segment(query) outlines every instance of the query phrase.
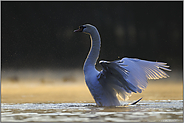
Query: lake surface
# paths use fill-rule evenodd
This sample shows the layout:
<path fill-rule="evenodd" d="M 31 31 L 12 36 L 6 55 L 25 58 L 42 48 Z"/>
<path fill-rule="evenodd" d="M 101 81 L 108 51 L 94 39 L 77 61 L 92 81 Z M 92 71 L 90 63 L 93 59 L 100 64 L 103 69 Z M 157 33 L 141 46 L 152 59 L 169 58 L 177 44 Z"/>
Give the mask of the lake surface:
<path fill-rule="evenodd" d="M 122 107 L 97 107 L 84 81 L 84 76 L 82 71 L 14 71 L 7 71 L 2 71 L 1 88 L 1 122 L 53 122 L 57 121 L 62 122 L 183 122 L 183 82 L 181 73 L 170 74 L 171 77 L 167 79 L 155 80 L 148 81 L 148 87 L 142 93 L 138 93 L 134 94 L 130 97 L 128 101 L 122 102 Z M 135 105 L 127 105 L 142 97 L 143 99 Z"/>
<path fill-rule="evenodd" d="M 66 122 L 183 122 L 183 100 L 162 100 L 158 101 L 142 101 L 135 105 L 131 105 L 127 106 L 125 105 L 131 102 L 127 101 L 129 102 L 123 102 L 124 106 L 118 107 L 96 107 L 96 103 L 55 103 L 57 104 L 52 103 L 46 104 L 48 103 L 32 103 L 14 104 L 10 104 L 2 103 L 1 106 L 1 121 L 4 122 L 41 122 L 39 121 L 48 122 L 53 122 L 57 121 Z"/>

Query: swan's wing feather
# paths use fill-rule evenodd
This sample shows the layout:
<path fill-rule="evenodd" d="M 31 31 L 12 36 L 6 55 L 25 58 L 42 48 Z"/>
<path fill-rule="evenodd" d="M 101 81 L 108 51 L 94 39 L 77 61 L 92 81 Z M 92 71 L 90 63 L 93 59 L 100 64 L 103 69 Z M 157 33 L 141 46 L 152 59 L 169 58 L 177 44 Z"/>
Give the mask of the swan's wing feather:
<path fill-rule="evenodd" d="M 167 68 L 170 66 L 166 66 L 166 63 L 158 62 L 153 62 L 144 60 L 129 58 L 122 58 L 124 59 L 114 61 L 112 62 L 104 61 L 100 61 L 101 66 L 102 64 L 102 69 L 103 69 L 98 76 L 99 81 L 102 86 L 108 91 L 110 91 L 109 87 L 110 88 L 113 88 L 119 95 L 121 97 L 126 100 L 130 96 L 132 92 L 137 92 L 141 93 L 147 86 L 147 79 L 154 79 L 165 78 L 170 77 L 162 70 L 171 71 L 171 70 Z"/>
<path fill-rule="evenodd" d="M 171 70 L 167 68 L 170 67 L 165 65 L 168 63 L 158 62 L 153 62 L 144 60 L 129 58 L 124 58 L 119 61 L 124 63 L 122 64 L 127 64 L 127 68 L 125 68 L 132 71 L 131 77 L 133 77 L 140 74 L 140 71 L 139 74 L 136 74 L 134 70 L 138 69 L 142 69 L 143 71 L 141 72 L 145 73 L 147 79 L 155 79 L 166 78 L 170 76 L 168 75 L 162 70 L 171 71 Z"/>

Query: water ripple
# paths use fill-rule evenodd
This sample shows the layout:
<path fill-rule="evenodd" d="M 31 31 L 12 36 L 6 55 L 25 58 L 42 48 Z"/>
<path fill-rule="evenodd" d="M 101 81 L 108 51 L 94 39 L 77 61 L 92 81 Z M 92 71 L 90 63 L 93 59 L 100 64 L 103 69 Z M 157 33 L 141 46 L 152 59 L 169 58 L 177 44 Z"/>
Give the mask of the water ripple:
<path fill-rule="evenodd" d="M 1 121 L 6 122 L 28 122 L 33 121 L 40 122 L 38 121 L 53 122 L 57 121 L 64 122 L 151 122 L 183 122 L 183 100 L 158 100 L 154 101 L 142 101 L 138 103 L 139 104 L 133 106 L 111 107 L 97 107 L 95 103 L 59 103 L 55 104 L 53 103 L 49 104 L 43 103 L 34 103 L 14 104 L 10 104 L 2 103 L 1 106 Z M 130 103 L 128 102 L 123 102 L 126 103 Z"/>

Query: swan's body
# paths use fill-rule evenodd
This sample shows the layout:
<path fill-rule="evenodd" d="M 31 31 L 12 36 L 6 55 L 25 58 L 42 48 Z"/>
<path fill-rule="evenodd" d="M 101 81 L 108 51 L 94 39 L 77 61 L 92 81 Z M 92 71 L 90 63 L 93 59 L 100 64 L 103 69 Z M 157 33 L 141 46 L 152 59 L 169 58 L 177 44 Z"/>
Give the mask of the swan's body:
<path fill-rule="evenodd" d="M 99 55 L 100 47 L 101 42 L 99 33 L 97 29 L 93 26 L 89 24 L 86 24 L 81 26 L 80 27 L 79 29 L 74 31 L 75 32 L 83 32 L 89 34 L 91 39 L 91 48 L 87 58 L 86 59 L 83 69 L 84 70 L 85 78 L 86 83 L 94 99 L 98 106 L 119 106 L 121 105 L 117 97 L 118 94 L 122 99 L 127 100 L 132 93 L 132 92 L 136 93 L 138 92 L 140 93 L 146 88 L 147 84 L 147 79 L 154 79 L 165 78 L 169 77 L 165 72 L 160 69 L 170 71 L 170 69 L 167 69 L 166 63 L 158 62 L 152 62 L 138 59 L 126 58 L 125 58 L 111 62 L 106 61 L 102 61 L 98 62 L 102 65 L 103 70 L 99 72 L 99 71 L 96 70 L 95 66 L 97 59 Z"/>

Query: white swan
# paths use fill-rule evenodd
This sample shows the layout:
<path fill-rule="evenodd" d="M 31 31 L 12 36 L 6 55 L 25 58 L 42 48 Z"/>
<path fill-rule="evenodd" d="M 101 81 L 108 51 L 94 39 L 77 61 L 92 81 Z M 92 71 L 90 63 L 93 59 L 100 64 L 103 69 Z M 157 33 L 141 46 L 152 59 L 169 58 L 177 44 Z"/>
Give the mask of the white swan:
<path fill-rule="evenodd" d="M 132 93 L 132 92 L 137 93 L 137 92 L 141 93 L 146 87 L 148 82 L 147 83 L 147 79 L 154 79 L 165 78 L 169 77 L 165 72 L 160 69 L 162 69 L 167 71 L 171 71 L 172 70 L 166 68 L 170 66 L 166 66 L 167 63 L 157 62 L 153 62 L 137 59 L 129 58 L 125 58 L 111 62 L 107 61 L 102 61 L 98 62 L 102 65 L 103 70 L 99 72 L 95 67 L 96 62 L 99 55 L 101 41 L 99 33 L 96 27 L 92 25 L 88 24 L 86 24 L 81 26 L 76 30 L 73 32 L 83 32 L 89 34 L 91 39 L 91 48 L 87 58 L 84 64 L 83 71 L 84 69 L 85 79 L 86 83 L 95 101 L 98 106 L 119 106 L 121 105 L 117 97 L 119 95 L 123 100 L 127 100 Z"/>

